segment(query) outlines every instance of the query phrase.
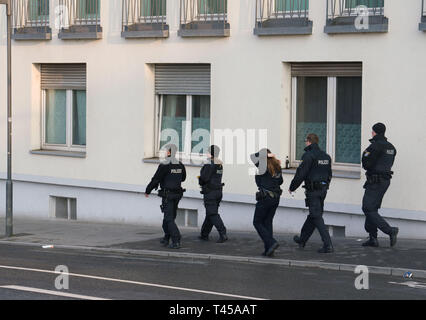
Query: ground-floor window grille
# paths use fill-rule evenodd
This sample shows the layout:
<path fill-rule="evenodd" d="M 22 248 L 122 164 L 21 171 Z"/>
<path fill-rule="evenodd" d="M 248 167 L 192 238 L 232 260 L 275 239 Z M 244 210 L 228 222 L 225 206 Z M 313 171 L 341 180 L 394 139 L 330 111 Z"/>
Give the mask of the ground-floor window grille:
<path fill-rule="evenodd" d="M 50 217 L 53 218 L 71 220 L 77 220 L 77 201 L 75 198 L 71 198 L 51 196 L 50 199 Z"/>

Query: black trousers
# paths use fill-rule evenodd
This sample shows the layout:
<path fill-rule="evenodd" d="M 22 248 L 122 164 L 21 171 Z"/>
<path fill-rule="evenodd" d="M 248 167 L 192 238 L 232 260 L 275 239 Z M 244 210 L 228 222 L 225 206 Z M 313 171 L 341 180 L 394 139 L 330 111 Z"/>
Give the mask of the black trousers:
<path fill-rule="evenodd" d="M 162 227 L 165 235 L 164 238 L 167 239 L 171 238 L 173 243 L 179 242 L 181 238 L 180 232 L 175 222 L 179 202 L 183 196 L 180 194 L 168 194 L 168 196 L 162 198 L 162 203 L 161 208 L 164 215 Z"/>
<path fill-rule="evenodd" d="M 367 183 L 364 185 L 365 191 L 362 205 L 362 209 L 366 217 L 365 224 L 365 230 L 369 233 L 370 237 L 377 238 L 378 229 L 386 234 L 390 234 L 392 230 L 390 225 L 379 215 L 378 210 L 381 206 L 383 198 L 386 192 L 390 185 L 390 180 L 385 179 L 381 179 L 381 181 L 377 183 Z"/>
<path fill-rule="evenodd" d="M 279 204 L 279 198 L 272 198 L 268 196 L 266 198 L 257 202 L 253 220 L 253 224 L 260 237 L 264 241 L 265 252 L 277 241 L 273 238 L 273 219 Z"/>
<path fill-rule="evenodd" d="M 208 193 L 204 195 L 204 205 L 206 209 L 206 216 L 201 229 L 201 236 L 208 237 L 214 225 L 215 229 L 216 228 L 220 235 L 226 234 L 226 229 L 224 224 L 218 212 L 221 200 L 222 200 L 222 190 L 213 190 Z"/>
<path fill-rule="evenodd" d="M 326 246 L 332 246 L 332 242 L 328 231 L 325 225 L 323 217 L 324 201 L 326 197 L 327 193 L 327 188 L 323 188 L 318 190 L 308 191 L 305 192 L 306 196 L 306 204 L 309 208 L 309 214 L 301 230 L 301 235 L 300 237 L 302 242 L 306 243 L 312 235 L 316 227 L 319 232 L 325 247 Z"/>

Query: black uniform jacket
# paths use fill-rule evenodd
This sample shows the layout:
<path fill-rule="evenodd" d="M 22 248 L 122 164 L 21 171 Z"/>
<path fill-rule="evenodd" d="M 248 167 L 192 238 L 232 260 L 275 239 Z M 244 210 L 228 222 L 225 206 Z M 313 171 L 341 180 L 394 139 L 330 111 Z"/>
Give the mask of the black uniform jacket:
<path fill-rule="evenodd" d="M 259 189 L 263 189 L 269 191 L 278 193 L 283 182 L 282 172 L 281 171 L 273 176 L 271 174 L 267 169 L 263 174 L 259 174 L 255 176 L 255 182 Z M 251 155 L 251 159 L 256 166 L 259 167 L 259 156 L 266 158 L 267 154 L 266 150 L 262 150 L 259 152 Z"/>
<path fill-rule="evenodd" d="M 363 153 L 362 158 L 362 164 L 363 168 L 367 171 L 366 173 L 368 176 L 373 175 L 379 175 L 387 179 L 391 179 L 393 172 L 391 171 L 397 152 L 395 148 L 387 139 L 384 135 L 376 135 L 370 140 L 371 144 Z"/>
<path fill-rule="evenodd" d="M 222 182 L 223 168 L 222 164 L 218 163 L 214 163 L 214 162 L 213 158 L 208 163 L 203 166 L 200 173 L 199 182 L 200 186 L 209 186 L 213 188 L 217 189 L 222 187 Z"/>
<path fill-rule="evenodd" d="M 161 189 L 165 189 L 169 190 L 176 191 L 181 189 L 181 183 L 186 180 L 186 171 L 184 165 L 180 162 L 175 159 L 168 158 L 167 160 L 160 164 L 155 174 L 146 189 L 146 194 L 150 194 L 153 189 L 157 189 L 160 184 Z"/>
<path fill-rule="evenodd" d="M 295 191 L 299 187 L 303 181 L 316 182 L 325 182 L 330 183 L 332 178 L 331 157 L 326 153 L 319 148 L 318 144 L 314 143 L 304 149 L 306 151 L 302 157 L 302 161 L 298 168 L 289 188 L 291 192 Z"/>

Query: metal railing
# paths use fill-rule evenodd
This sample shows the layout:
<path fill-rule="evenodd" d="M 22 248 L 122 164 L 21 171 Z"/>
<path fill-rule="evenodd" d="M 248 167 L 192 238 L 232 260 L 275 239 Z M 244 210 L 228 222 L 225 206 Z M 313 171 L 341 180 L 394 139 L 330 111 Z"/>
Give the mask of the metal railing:
<path fill-rule="evenodd" d="M 180 20 L 183 25 L 193 22 L 219 21 L 224 23 L 224 27 L 227 20 L 227 0 L 181 0 L 180 7 Z"/>
<path fill-rule="evenodd" d="M 27 29 L 36 29 L 47 32 L 50 30 L 49 25 L 50 25 L 49 8 L 49 0 L 14 0 L 12 3 L 13 29 L 14 28 L 16 32 L 23 32 Z"/>
<path fill-rule="evenodd" d="M 426 19 L 426 0 L 423 0 L 422 5 L 422 15 L 423 19 Z"/>
<path fill-rule="evenodd" d="M 163 30 L 167 23 L 166 20 L 166 0 L 123 0 L 122 5 L 122 31 L 126 31 L 136 29 L 138 25 L 161 25 Z"/>
<path fill-rule="evenodd" d="M 91 26 L 95 27 L 96 31 L 100 30 L 100 0 L 59 0 L 60 11 L 59 20 L 61 29 L 69 29 L 74 26 Z"/>
<path fill-rule="evenodd" d="M 342 17 L 355 17 L 361 14 L 366 14 L 363 12 L 368 12 L 368 16 L 384 16 L 384 0 L 327 0 L 327 9 L 328 19 L 334 19 Z M 367 10 L 364 9 L 366 6 Z"/>
<path fill-rule="evenodd" d="M 256 0 L 256 22 L 263 22 L 267 20 L 274 19 L 293 19 L 308 18 L 309 8 L 309 0 Z"/>

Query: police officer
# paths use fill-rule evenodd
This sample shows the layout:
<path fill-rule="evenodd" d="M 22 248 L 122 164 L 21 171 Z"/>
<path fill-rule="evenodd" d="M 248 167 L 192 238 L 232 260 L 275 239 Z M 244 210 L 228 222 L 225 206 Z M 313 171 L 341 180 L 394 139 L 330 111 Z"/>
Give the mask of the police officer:
<path fill-rule="evenodd" d="M 269 149 L 263 149 L 256 153 L 251 155 L 251 159 L 258 169 L 258 173 L 255 177 L 256 184 L 259 190 L 256 194 L 256 198 L 257 202 L 253 220 L 253 225 L 264 243 L 264 252 L 261 254 L 269 257 L 273 255 L 275 250 L 279 247 L 279 243 L 273 238 L 273 219 L 279 204 L 282 191 L 280 187 L 283 182 L 281 167 L 281 162 L 273 155 Z"/>
<path fill-rule="evenodd" d="M 390 236 L 390 245 L 394 246 L 397 240 L 398 228 L 392 227 L 379 215 L 378 210 L 381 206 L 382 200 L 386 191 L 389 187 L 393 172 L 391 171 L 397 151 L 394 146 L 385 138 L 386 126 L 382 123 L 378 123 L 373 126 L 371 145 L 363 152 L 362 159 L 362 165 L 366 172 L 367 181 L 364 186 L 365 191 L 362 205 L 362 209 L 366 217 L 365 224 L 365 229 L 369 235 L 369 239 L 361 245 L 366 246 L 379 247 L 377 237 L 378 229 Z"/>
<path fill-rule="evenodd" d="M 162 202 L 161 209 L 164 214 L 163 223 L 162 227 L 165 233 L 164 238 L 160 241 L 163 245 L 173 249 L 179 249 L 181 246 L 180 242 L 181 238 L 181 235 L 175 221 L 177 213 L 178 204 L 182 197 L 185 190 L 181 188 L 181 183 L 185 181 L 186 177 L 186 171 L 184 165 L 174 157 L 178 148 L 174 144 L 166 146 L 167 153 L 167 157 L 159 166 L 154 176 L 146 189 L 146 198 L 151 193 L 153 189 L 157 189 L 160 184 L 161 188 L 157 194 L 162 198 Z M 173 242 L 169 245 L 170 238 Z"/>
<path fill-rule="evenodd" d="M 320 253 L 330 253 L 334 251 L 330 236 L 323 219 L 323 213 L 324 203 L 332 176 L 331 163 L 331 157 L 318 147 L 319 139 L 316 134 L 309 134 L 305 141 L 306 147 L 305 152 L 302 157 L 302 161 L 297 170 L 295 176 L 290 185 L 289 192 L 294 192 L 301 184 L 304 180 L 304 184 L 306 199 L 306 206 L 309 207 L 309 214 L 302 228 L 300 236 L 295 236 L 294 241 L 299 244 L 299 248 L 303 248 L 308 240 L 311 236 L 317 227 L 323 242 L 323 247 L 317 251 Z"/>
<path fill-rule="evenodd" d="M 199 178 L 199 183 L 202 189 L 201 193 L 204 195 L 204 203 L 206 210 L 206 216 L 201 229 L 201 234 L 199 238 L 206 241 L 209 240 L 209 235 L 214 225 L 219 233 L 219 239 L 216 243 L 222 243 L 228 240 L 224 224 L 218 212 L 219 206 L 222 199 L 222 190 L 224 185 L 222 182 L 223 168 L 222 163 L 218 158 L 220 150 L 218 146 L 212 145 L 210 148 L 209 157 L 209 161 L 202 167 Z"/>

